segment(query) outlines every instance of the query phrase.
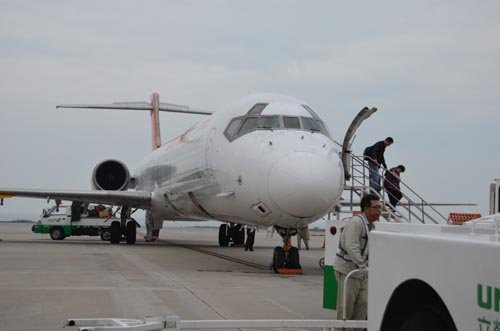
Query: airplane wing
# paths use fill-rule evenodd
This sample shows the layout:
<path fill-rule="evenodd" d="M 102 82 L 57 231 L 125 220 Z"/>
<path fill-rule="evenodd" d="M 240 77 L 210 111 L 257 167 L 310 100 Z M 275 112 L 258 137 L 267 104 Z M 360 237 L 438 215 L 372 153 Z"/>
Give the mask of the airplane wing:
<path fill-rule="evenodd" d="M 115 102 L 117 103 L 105 104 L 65 104 L 57 105 L 56 108 L 75 108 L 98 109 L 109 109 L 132 110 L 153 110 L 153 106 L 149 103 L 145 102 Z M 213 114 L 213 112 L 204 110 L 190 108 L 190 107 L 181 105 L 159 102 L 159 111 L 172 112 L 192 114 L 207 115 Z"/>
<path fill-rule="evenodd" d="M 66 191 L 27 189 L 6 189 L 0 188 L 0 196 L 2 199 L 14 197 L 22 197 L 60 200 L 75 201 L 94 203 L 98 203 L 121 206 L 125 205 L 132 208 L 147 209 L 151 207 L 151 195 L 149 192 L 141 191 L 82 191 Z"/>

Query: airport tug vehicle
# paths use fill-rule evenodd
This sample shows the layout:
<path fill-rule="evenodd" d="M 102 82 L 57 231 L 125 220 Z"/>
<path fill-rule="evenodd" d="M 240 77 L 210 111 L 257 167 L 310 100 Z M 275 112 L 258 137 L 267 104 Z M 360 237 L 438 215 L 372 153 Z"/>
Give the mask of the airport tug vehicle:
<path fill-rule="evenodd" d="M 48 209 L 44 209 L 43 214 L 36 224 L 32 226 L 33 233 L 49 234 L 52 240 L 61 240 L 71 236 L 100 236 L 103 241 L 111 241 L 111 226 L 112 222 L 118 220 L 113 215 L 110 209 L 96 210 L 87 211 L 83 214 L 76 212 L 75 208 L 70 205 L 63 205 L 59 206 L 55 205 Z M 129 226 L 135 228 L 139 226 L 133 218 L 126 221 L 132 225 Z M 135 240 L 135 233 L 133 238 L 123 237 L 128 241 Z"/>

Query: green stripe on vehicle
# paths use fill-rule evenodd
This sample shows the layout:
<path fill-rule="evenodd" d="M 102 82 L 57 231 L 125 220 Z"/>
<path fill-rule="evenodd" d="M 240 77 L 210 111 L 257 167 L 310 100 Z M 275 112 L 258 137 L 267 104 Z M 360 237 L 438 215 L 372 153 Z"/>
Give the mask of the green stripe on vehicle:
<path fill-rule="evenodd" d="M 336 308 L 338 288 L 334 267 L 332 266 L 325 265 L 324 272 L 324 277 L 323 300 L 323 309 L 330 309 L 335 310 Z"/>
<path fill-rule="evenodd" d="M 53 227 L 59 227 L 63 229 L 65 235 L 69 236 L 70 234 L 71 236 L 72 226 L 70 225 L 54 225 L 36 224 L 33 229 L 33 232 L 38 233 L 46 234 L 50 232 Z"/>

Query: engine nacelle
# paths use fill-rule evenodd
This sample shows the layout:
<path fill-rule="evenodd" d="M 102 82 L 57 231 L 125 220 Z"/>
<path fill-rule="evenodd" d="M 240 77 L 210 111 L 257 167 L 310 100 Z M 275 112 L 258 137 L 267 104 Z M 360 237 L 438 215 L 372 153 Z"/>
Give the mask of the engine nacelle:
<path fill-rule="evenodd" d="M 94 169 L 92 175 L 92 185 L 93 189 L 98 190 L 107 190 L 114 191 L 127 190 L 131 179 L 129 171 L 126 165 L 122 162 L 118 160 L 108 159 L 110 160 L 105 160 L 97 164 Z"/>

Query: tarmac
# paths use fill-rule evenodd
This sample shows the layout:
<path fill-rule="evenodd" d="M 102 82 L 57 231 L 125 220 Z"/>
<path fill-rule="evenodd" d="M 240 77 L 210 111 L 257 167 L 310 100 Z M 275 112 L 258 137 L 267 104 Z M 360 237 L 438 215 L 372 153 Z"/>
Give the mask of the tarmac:
<path fill-rule="evenodd" d="M 0 331 L 61 330 L 67 318 L 143 318 L 149 316 L 161 316 L 176 315 L 182 320 L 231 319 L 335 319 L 335 311 L 322 309 L 323 295 L 323 273 L 318 263 L 323 254 L 323 232 L 311 232 L 310 250 L 301 249 L 300 261 L 305 274 L 297 276 L 279 275 L 272 272 L 269 268 L 274 247 L 282 244 L 280 237 L 276 232 L 271 239 L 266 239 L 266 230 L 256 232 L 255 249 L 252 253 L 239 247 L 219 247 L 217 242 L 218 228 L 181 228 L 169 227 L 162 229 L 159 241 L 150 243 L 143 240 L 141 230 L 135 245 L 117 244 L 101 241 L 99 237 L 72 237 L 59 241 L 51 240 L 48 234 L 36 234 L 31 231 L 32 224 L 20 224 L 0 222 Z"/>

